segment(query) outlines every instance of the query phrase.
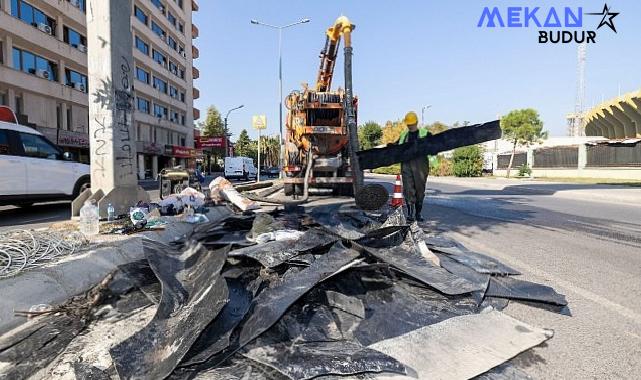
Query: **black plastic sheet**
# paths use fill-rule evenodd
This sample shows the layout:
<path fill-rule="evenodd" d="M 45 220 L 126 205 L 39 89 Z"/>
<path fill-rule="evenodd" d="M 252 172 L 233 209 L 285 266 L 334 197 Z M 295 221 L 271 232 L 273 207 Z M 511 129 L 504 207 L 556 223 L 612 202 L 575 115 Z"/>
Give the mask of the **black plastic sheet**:
<path fill-rule="evenodd" d="M 492 277 L 486 292 L 486 297 L 508 298 L 506 299 L 540 302 L 562 306 L 567 306 L 567 301 L 565 296 L 558 293 L 550 287 L 543 285 L 521 280 L 511 277 Z"/>
<path fill-rule="evenodd" d="M 264 266 L 268 268 L 274 268 L 302 254 L 307 253 L 324 250 L 336 242 L 337 238 L 317 228 L 306 231 L 298 240 L 275 241 L 235 250 L 230 253 L 230 257 L 247 257 L 258 261 Z"/>
<path fill-rule="evenodd" d="M 483 290 L 484 288 L 465 279 L 457 276 L 434 264 L 415 252 L 410 251 L 400 246 L 393 248 L 386 248 L 382 249 L 376 248 L 364 247 L 362 248 L 378 259 L 387 263 L 406 274 L 432 287 L 445 294 L 452 295 L 460 295 L 474 291 Z"/>
<path fill-rule="evenodd" d="M 247 350 L 242 354 L 252 359 L 275 368 L 294 380 L 306 380 L 325 375 L 351 375 L 363 373 L 378 373 L 383 372 L 405 374 L 405 367 L 395 359 L 377 351 L 363 347 L 358 343 L 343 341 L 335 342 L 316 342 L 287 344 L 283 343 L 267 346 L 257 347 Z"/>
<path fill-rule="evenodd" d="M 226 260 L 229 247 L 214 251 L 207 251 L 201 244 L 189 242 L 182 251 L 177 251 L 171 247 L 157 242 L 144 240 L 145 253 L 151 267 L 162 284 L 162 297 L 155 316 L 149 324 L 128 339 L 113 347 L 110 352 L 120 379 L 145 378 L 162 379 L 169 375 L 189 349 L 200 333 L 218 314 L 227 302 L 228 290 L 220 272 Z"/>
<path fill-rule="evenodd" d="M 454 260 L 471 268 L 480 273 L 500 275 L 518 275 L 521 273 L 491 257 L 468 250 L 464 247 L 460 246 L 454 247 L 444 247 L 434 246 L 430 244 L 430 239 L 428 238 L 426 242 L 431 250 L 449 255 Z"/>

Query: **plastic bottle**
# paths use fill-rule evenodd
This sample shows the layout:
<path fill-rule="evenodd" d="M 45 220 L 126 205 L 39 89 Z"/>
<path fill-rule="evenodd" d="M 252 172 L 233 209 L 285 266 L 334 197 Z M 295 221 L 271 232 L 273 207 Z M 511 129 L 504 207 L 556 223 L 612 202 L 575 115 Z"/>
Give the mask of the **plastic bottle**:
<path fill-rule="evenodd" d="M 107 211 L 108 213 L 108 222 L 113 222 L 115 219 L 115 210 L 112 204 L 110 203 L 109 202 Z"/>
<path fill-rule="evenodd" d="M 99 232 L 99 211 L 97 206 L 95 200 L 87 200 L 83 206 L 80 210 L 80 223 L 79 228 L 82 233 L 87 236 L 97 235 Z"/>

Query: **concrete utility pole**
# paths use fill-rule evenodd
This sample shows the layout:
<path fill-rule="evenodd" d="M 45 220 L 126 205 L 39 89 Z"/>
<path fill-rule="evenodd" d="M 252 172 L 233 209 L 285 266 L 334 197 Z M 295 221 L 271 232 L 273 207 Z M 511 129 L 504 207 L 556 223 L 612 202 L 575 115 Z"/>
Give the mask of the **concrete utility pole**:
<path fill-rule="evenodd" d="M 132 52 L 132 39 L 130 15 L 132 0 L 89 0 L 87 11 L 89 113 L 90 154 L 91 162 L 91 189 L 84 192 L 72 203 L 72 215 L 77 215 L 85 200 L 95 198 L 99 207 L 101 217 L 106 217 L 108 204 L 112 203 L 118 215 L 128 214 L 130 207 L 141 201 L 149 201 L 148 194 L 138 186 L 138 179 L 136 173 L 136 153 L 135 134 L 133 129 L 134 95 L 134 64 Z"/>

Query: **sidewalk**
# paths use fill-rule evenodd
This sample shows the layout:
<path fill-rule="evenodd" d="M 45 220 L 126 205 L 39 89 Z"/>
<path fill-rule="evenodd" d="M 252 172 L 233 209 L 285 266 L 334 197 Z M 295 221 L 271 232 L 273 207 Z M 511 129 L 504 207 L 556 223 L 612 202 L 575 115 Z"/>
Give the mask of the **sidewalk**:
<path fill-rule="evenodd" d="M 552 196 L 560 198 L 588 201 L 593 201 L 641 206 L 641 188 L 637 188 L 617 185 L 585 184 L 524 179 L 488 177 L 467 178 L 451 177 L 435 177 L 429 176 L 428 183 L 458 186 L 470 188 L 492 190 L 515 194 L 527 194 Z M 367 174 L 374 178 L 396 178 L 391 175 Z"/>

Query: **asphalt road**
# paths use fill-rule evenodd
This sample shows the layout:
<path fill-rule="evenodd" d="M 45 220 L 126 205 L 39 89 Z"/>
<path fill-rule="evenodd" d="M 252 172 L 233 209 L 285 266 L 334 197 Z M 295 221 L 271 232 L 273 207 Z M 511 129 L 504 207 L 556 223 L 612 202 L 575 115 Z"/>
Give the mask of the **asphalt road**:
<path fill-rule="evenodd" d="M 532 325 L 553 329 L 556 336 L 545 345 L 515 358 L 513 362 L 536 379 L 597 379 L 638 378 L 641 371 L 641 206 L 569 199 L 546 195 L 514 191 L 483 190 L 465 186 L 441 184 L 428 181 L 428 194 L 424 212 L 432 228 L 447 233 L 473 250 L 488 254 L 521 271 L 524 279 L 548 285 L 567 296 L 572 316 L 561 315 L 513 302 L 506 309 L 507 313 Z M 69 203 L 35 205 L 31 209 L 0 208 L 0 230 L 17 227 L 38 228 L 69 217 Z M 391 192 L 393 180 L 376 178 L 369 181 L 384 182 Z"/>
<path fill-rule="evenodd" d="M 572 316 L 563 316 L 513 302 L 506 309 L 507 313 L 532 325 L 553 329 L 556 335 L 544 346 L 516 357 L 513 362 L 533 377 L 539 379 L 626 379 L 639 378 L 641 371 L 641 207 L 601 202 L 572 200 L 546 195 L 474 189 L 469 187 L 432 183 L 428 180 L 428 195 L 424 209 L 427 220 L 436 229 L 447 233 L 471 249 L 493 256 L 522 272 L 524 279 L 548 285 L 567 296 Z M 383 180 L 391 191 L 393 180 Z"/>

